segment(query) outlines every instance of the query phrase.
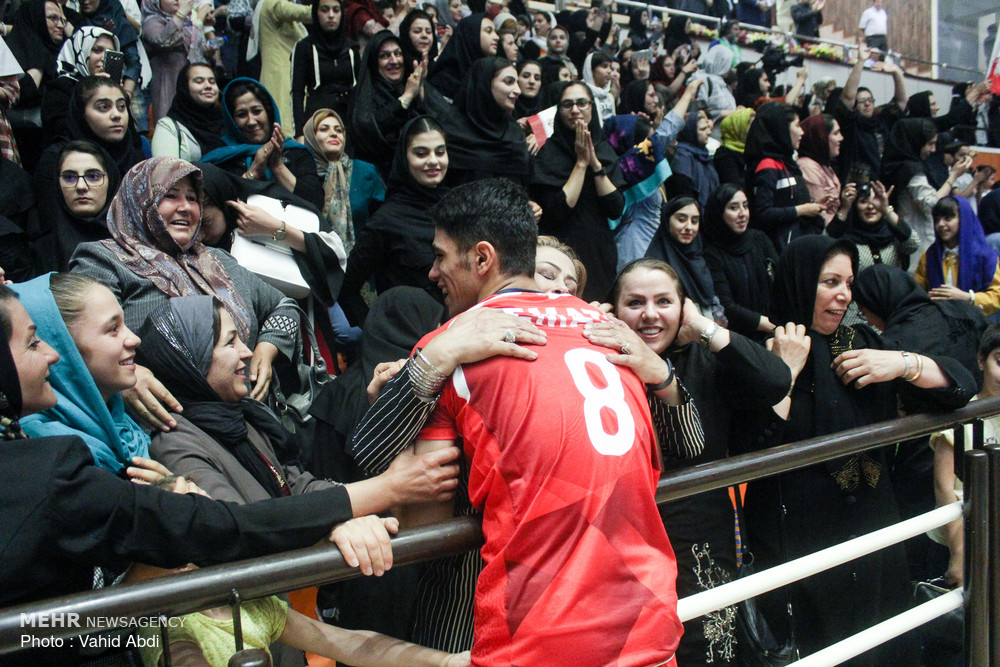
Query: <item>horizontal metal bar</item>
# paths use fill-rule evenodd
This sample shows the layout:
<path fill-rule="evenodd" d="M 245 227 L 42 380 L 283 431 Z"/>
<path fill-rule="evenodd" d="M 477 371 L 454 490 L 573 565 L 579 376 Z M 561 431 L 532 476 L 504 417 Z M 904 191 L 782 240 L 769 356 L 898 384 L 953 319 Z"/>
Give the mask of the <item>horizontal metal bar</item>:
<path fill-rule="evenodd" d="M 0 654 L 19 649 L 23 629 L 21 614 L 54 615 L 77 613 L 84 628 L 87 620 L 100 617 L 176 615 L 227 604 L 232 588 L 248 599 L 356 577 L 359 571 L 346 565 L 336 547 L 325 545 L 248 561 L 226 564 L 142 583 L 116 586 L 0 610 Z M 807 440 L 669 473 L 658 484 L 657 499 L 660 503 L 802 467 L 847 454 L 949 428 L 972 419 L 1000 414 L 1000 398 L 976 401 L 959 410 L 939 415 L 916 415 L 824 437 Z M 393 540 L 394 567 L 464 552 L 482 545 L 481 525 L 476 517 L 461 517 L 428 527 L 406 531 Z M 71 637 L 82 632 L 73 628 L 45 628 L 45 637 Z"/>
<path fill-rule="evenodd" d="M 934 528 L 948 523 L 963 516 L 961 502 L 951 504 L 807 555 L 737 580 L 703 591 L 680 600 L 678 604 L 678 617 L 684 622 L 783 586 L 911 538 Z"/>
<path fill-rule="evenodd" d="M 962 606 L 963 602 L 963 589 L 955 589 L 884 621 L 791 664 L 795 667 L 827 667 L 840 664 L 891 639 L 922 625 Z"/>

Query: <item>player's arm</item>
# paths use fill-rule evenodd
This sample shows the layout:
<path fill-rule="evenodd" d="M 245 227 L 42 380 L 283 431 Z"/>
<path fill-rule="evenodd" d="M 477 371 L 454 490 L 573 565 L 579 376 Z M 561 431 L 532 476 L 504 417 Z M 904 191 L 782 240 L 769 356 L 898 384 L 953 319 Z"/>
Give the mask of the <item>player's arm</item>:
<path fill-rule="evenodd" d="M 454 498 L 444 501 L 407 506 L 396 512 L 403 524 L 407 527 L 418 527 L 444 521 L 453 517 L 455 507 Z M 456 440 L 431 440 L 419 439 L 413 445 L 414 455 L 419 456 L 455 447 Z"/>

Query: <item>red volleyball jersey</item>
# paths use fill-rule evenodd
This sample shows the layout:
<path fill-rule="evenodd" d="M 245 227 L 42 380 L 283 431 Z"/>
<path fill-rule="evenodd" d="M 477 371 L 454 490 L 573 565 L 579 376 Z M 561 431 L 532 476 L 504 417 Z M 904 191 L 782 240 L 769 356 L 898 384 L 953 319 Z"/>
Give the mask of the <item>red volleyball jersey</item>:
<path fill-rule="evenodd" d="M 455 370 L 420 438 L 427 440 L 460 440 L 470 465 L 469 492 L 473 505 L 483 512 L 485 567 L 476 584 L 474 666 L 652 666 L 671 661 L 683 630 L 676 613 L 676 561 L 653 498 L 658 475 L 655 438 L 643 383 L 628 369 L 615 366 L 605 359 L 610 350 L 590 344 L 581 332 L 585 323 L 605 319 L 602 313 L 573 296 L 516 292 L 499 294 L 479 304 L 531 319 L 547 333 L 547 344 L 533 348 L 540 356 L 534 361 L 497 357 Z M 419 342 L 421 348 L 448 324 Z"/>

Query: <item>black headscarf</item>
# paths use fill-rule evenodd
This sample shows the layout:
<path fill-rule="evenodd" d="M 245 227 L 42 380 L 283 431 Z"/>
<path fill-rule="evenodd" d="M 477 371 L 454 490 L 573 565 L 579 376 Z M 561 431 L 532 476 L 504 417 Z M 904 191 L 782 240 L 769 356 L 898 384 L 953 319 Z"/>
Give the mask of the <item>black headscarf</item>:
<path fill-rule="evenodd" d="M 633 50 L 641 50 L 650 48 L 650 38 L 647 28 L 642 22 L 642 18 L 647 12 L 646 8 L 638 8 L 631 11 L 629 18 L 629 29 L 628 36 Z"/>
<path fill-rule="evenodd" d="M 143 341 L 140 354 L 143 362 L 180 402 L 184 409 L 184 417 L 225 447 L 273 498 L 290 494 L 286 485 L 282 485 L 256 448 L 248 439 L 247 424 L 267 436 L 282 462 L 295 455 L 292 439 L 277 419 L 264 404 L 247 397 L 235 404 L 224 402 L 210 386 L 206 377 L 212 364 L 213 349 L 216 343 L 213 328 L 216 297 L 205 295 L 175 297 L 150 314 L 139 333 Z"/>
<path fill-rule="evenodd" d="M 883 214 L 875 224 L 868 224 L 863 221 L 858 210 L 858 202 L 856 198 L 848 213 L 846 224 L 846 231 L 839 237 L 859 245 L 865 245 L 874 250 L 882 249 L 893 243 L 895 238 Z M 903 261 L 907 261 L 907 257 L 902 257 Z"/>
<path fill-rule="evenodd" d="M 347 21 L 343 13 L 339 27 L 332 32 L 324 30 L 320 25 L 318 13 L 321 0 L 313 0 L 311 8 L 312 19 L 310 24 L 306 25 L 306 29 L 316 50 L 331 60 L 335 60 L 345 55 L 351 46 L 347 37 L 345 25 Z M 343 11 L 343 0 L 339 2 Z"/>
<path fill-rule="evenodd" d="M 188 82 L 188 73 L 193 64 L 186 64 L 178 74 L 176 85 L 176 92 L 166 116 L 181 124 L 189 130 L 200 146 L 202 155 L 206 155 L 211 151 L 224 145 L 221 137 L 224 133 L 222 109 L 218 100 L 215 105 L 208 107 L 198 104 L 191 95 Z M 193 66 L 206 67 L 205 63 Z"/>
<path fill-rule="evenodd" d="M 540 106 L 542 100 L 541 89 L 541 85 L 535 97 L 531 98 L 526 97 L 523 93 L 519 96 L 515 106 L 514 115 L 514 119 L 519 119 L 534 115 L 544 108 Z M 516 64 L 519 76 L 525 66 L 529 64 L 535 64 L 541 72 L 541 64 L 536 60 L 522 57 Z"/>
<path fill-rule="evenodd" d="M 733 255 L 740 256 L 744 255 L 752 248 L 746 233 L 738 234 L 727 225 L 724 218 L 725 208 L 736 193 L 741 191 L 745 192 L 743 188 L 734 184 L 727 183 L 714 190 L 709 197 L 701 219 L 700 234 L 708 245 L 718 247 Z"/>
<path fill-rule="evenodd" d="M 636 80 L 627 84 L 622 92 L 621 98 L 621 102 L 618 108 L 619 113 L 646 113 L 645 104 L 645 98 L 649 83 L 647 80 Z"/>
<path fill-rule="evenodd" d="M 557 112 L 553 133 L 540 150 L 534 161 L 532 179 L 533 183 L 556 187 L 564 185 L 571 172 L 576 161 L 575 145 L 576 135 L 575 129 L 566 127 Z M 593 100 L 593 94 L 585 83 L 577 81 L 554 84 L 552 89 L 556 102 L 560 101 L 565 90 L 572 85 L 580 86 L 591 101 L 591 119 L 588 127 L 597 157 L 605 169 L 614 169 L 610 176 L 616 187 L 622 187 L 625 183 L 617 166 L 617 154 L 603 136 L 599 114 Z"/>
<path fill-rule="evenodd" d="M 215 205 L 223 212 L 226 225 L 226 230 L 223 236 L 215 245 L 228 251 L 231 249 L 233 236 L 237 227 L 238 212 L 233 208 L 225 203 L 230 200 L 237 201 L 245 200 L 249 194 L 242 184 L 250 182 L 220 168 L 213 164 L 200 162 L 195 164 L 201 170 L 203 187 L 206 203 Z"/>
<path fill-rule="evenodd" d="M 48 31 L 45 6 L 46 2 L 55 0 L 29 0 L 18 8 L 12 22 L 12 29 L 4 40 L 24 70 L 37 68 L 42 71 L 46 79 L 57 77 L 57 58 L 62 43 L 53 41 Z"/>
<path fill-rule="evenodd" d="M 40 185 L 39 212 L 52 225 L 58 254 L 58 270 L 66 270 L 70 258 L 80 243 L 105 240 L 111 236 L 107 226 L 107 212 L 121 182 L 121 174 L 115 162 L 103 147 L 94 144 L 94 148 L 102 153 L 103 159 L 98 158 L 106 172 L 107 191 L 105 203 L 101 210 L 91 216 L 81 217 L 74 214 L 67 207 L 59 181 L 58 164 L 52 182 Z"/>
<path fill-rule="evenodd" d="M 921 118 L 932 119 L 932 114 L 930 100 L 931 93 L 928 90 L 911 94 L 905 107 L 906 116 L 910 118 Z"/>
<path fill-rule="evenodd" d="M 441 94 L 450 99 L 455 99 L 463 80 L 474 62 L 484 57 L 481 46 L 480 34 L 483 20 L 490 20 L 484 13 L 474 13 L 459 22 L 452 36 L 442 51 L 440 56 L 431 66 L 427 79 Z"/>
<path fill-rule="evenodd" d="M 690 45 L 692 42 L 690 37 L 686 31 L 686 26 L 689 18 L 685 16 L 672 16 L 668 23 L 663 38 L 666 51 L 671 54 L 680 46 L 685 44 Z"/>
<path fill-rule="evenodd" d="M 336 433 L 332 447 L 314 452 L 315 459 L 306 467 L 317 476 L 331 477 L 339 481 L 354 481 L 356 465 L 346 451 L 354 431 L 369 407 L 366 389 L 378 364 L 407 357 L 420 339 L 439 325 L 444 313 L 444 307 L 423 289 L 409 286 L 400 286 L 387 290 L 376 299 L 364 323 L 359 359 L 333 382 L 327 384 L 311 407 L 310 412 L 319 420 L 330 425 Z"/>
<path fill-rule="evenodd" d="M 146 159 L 142 150 L 141 139 L 135 128 L 135 123 L 130 106 L 126 104 L 126 133 L 121 141 L 114 143 L 110 143 L 103 140 L 95 134 L 88 124 L 83 111 L 84 103 L 77 97 L 81 86 L 78 84 L 70 100 L 68 127 L 69 140 L 80 139 L 90 141 L 105 150 L 111 157 L 121 174 L 127 173 L 134 165 Z M 115 194 L 109 190 L 109 199 Z"/>
<path fill-rule="evenodd" d="M 882 161 L 881 182 L 888 188 L 894 186 L 893 200 L 898 201 L 899 196 L 905 191 L 911 179 L 916 175 L 925 174 L 930 181 L 930 174 L 921 155 L 922 147 L 937 135 L 936 127 L 930 120 L 923 118 L 905 118 L 896 122 L 888 136 Z"/>
<path fill-rule="evenodd" d="M 715 300 L 715 293 L 710 271 L 704 258 L 703 239 L 699 233 L 690 244 L 682 244 L 669 233 L 669 218 L 672 213 L 692 204 L 696 205 L 700 215 L 701 207 L 694 197 L 681 197 L 666 203 L 661 208 L 660 225 L 644 256 L 666 261 L 676 271 L 687 294 L 699 307 L 706 309 L 712 307 Z"/>
<path fill-rule="evenodd" d="M 432 43 L 428 58 L 428 63 L 435 63 L 439 49 L 437 35 L 434 29 L 434 22 L 429 15 L 425 11 L 418 9 L 409 11 L 403 20 L 400 25 L 399 31 L 400 43 L 404 58 L 411 66 L 414 61 L 421 61 L 423 57 L 413 44 L 409 35 L 409 31 L 413 23 L 418 19 L 426 19 L 431 26 L 432 30 Z"/>
<path fill-rule="evenodd" d="M 450 183 L 454 184 L 456 174 L 474 172 L 506 177 L 519 181 L 527 177 L 529 170 L 529 158 L 524 133 L 511 114 L 499 107 L 493 96 L 492 85 L 497 68 L 510 63 L 505 58 L 487 57 L 474 62 L 455 98 L 452 113 L 439 116 L 448 138 Z"/>
<path fill-rule="evenodd" d="M 357 85 L 352 92 L 347 128 L 350 135 L 348 143 L 356 152 L 356 157 L 377 164 L 384 162 L 380 158 L 392 150 L 398 137 L 385 135 L 376 120 L 376 109 L 388 104 L 403 93 L 406 79 L 412 70 L 404 57 L 402 80 L 398 83 L 391 83 L 383 78 L 379 72 L 378 54 L 382 46 L 390 41 L 400 44 L 399 38 L 388 30 L 382 30 L 375 34 L 365 47 L 364 60 Z"/>
<path fill-rule="evenodd" d="M 858 261 L 857 250 L 852 243 L 819 235 L 809 235 L 792 240 L 779 258 L 771 301 L 772 306 L 771 321 L 784 323 L 789 321 L 804 325 L 811 340 L 809 360 L 796 382 L 796 391 L 813 392 L 812 436 L 824 435 L 845 429 L 872 423 L 882 418 L 885 406 L 884 393 L 891 390 L 883 383 L 874 383 L 862 389 L 845 386 L 831 369 L 833 358 L 848 350 L 868 346 L 875 335 L 869 328 L 840 326 L 833 334 L 823 335 L 811 329 L 814 314 L 818 280 L 822 267 L 830 253 L 840 248 L 849 255 L 856 276 Z M 845 458 L 825 463 L 832 474 L 841 471 Z"/>
<path fill-rule="evenodd" d="M 793 110 L 788 105 L 778 102 L 768 102 L 759 108 L 747 134 L 745 154 L 749 171 L 755 168 L 760 161 L 766 158 L 778 159 L 788 168 L 794 167 L 793 155 L 795 150 L 791 142 L 789 127 Z"/>
<path fill-rule="evenodd" d="M 918 353 L 953 357 L 969 370 L 981 385 L 981 372 L 978 367 L 977 358 L 978 342 L 988 323 L 984 315 L 975 306 L 960 300 L 932 301 L 926 291 L 905 271 L 896 267 L 879 264 L 863 269 L 856 278 L 853 287 L 853 296 L 858 305 L 866 308 L 885 321 L 882 339 L 890 349 L 911 350 Z"/>
<path fill-rule="evenodd" d="M 0 425 L 3 429 L 2 436 L 5 440 L 18 439 L 26 437 L 21 429 L 19 421 L 23 405 L 18 372 L 10 348 L 10 337 L 3 327 L 0 327 Z"/>

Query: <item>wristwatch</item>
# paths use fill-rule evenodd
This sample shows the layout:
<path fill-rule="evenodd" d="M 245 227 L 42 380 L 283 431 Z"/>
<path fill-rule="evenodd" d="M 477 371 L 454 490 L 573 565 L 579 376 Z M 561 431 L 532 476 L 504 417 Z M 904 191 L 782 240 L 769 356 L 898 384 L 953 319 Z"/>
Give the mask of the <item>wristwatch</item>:
<path fill-rule="evenodd" d="M 283 219 L 281 222 L 281 227 L 273 233 L 273 237 L 272 237 L 274 241 L 283 241 L 286 237 L 286 223 Z"/>
<path fill-rule="evenodd" d="M 714 337 L 721 327 L 717 323 L 713 322 L 710 328 L 702 332 L 699 337 L 699 342 L 703 347 L 708 348 L 711 344 Z"/>

